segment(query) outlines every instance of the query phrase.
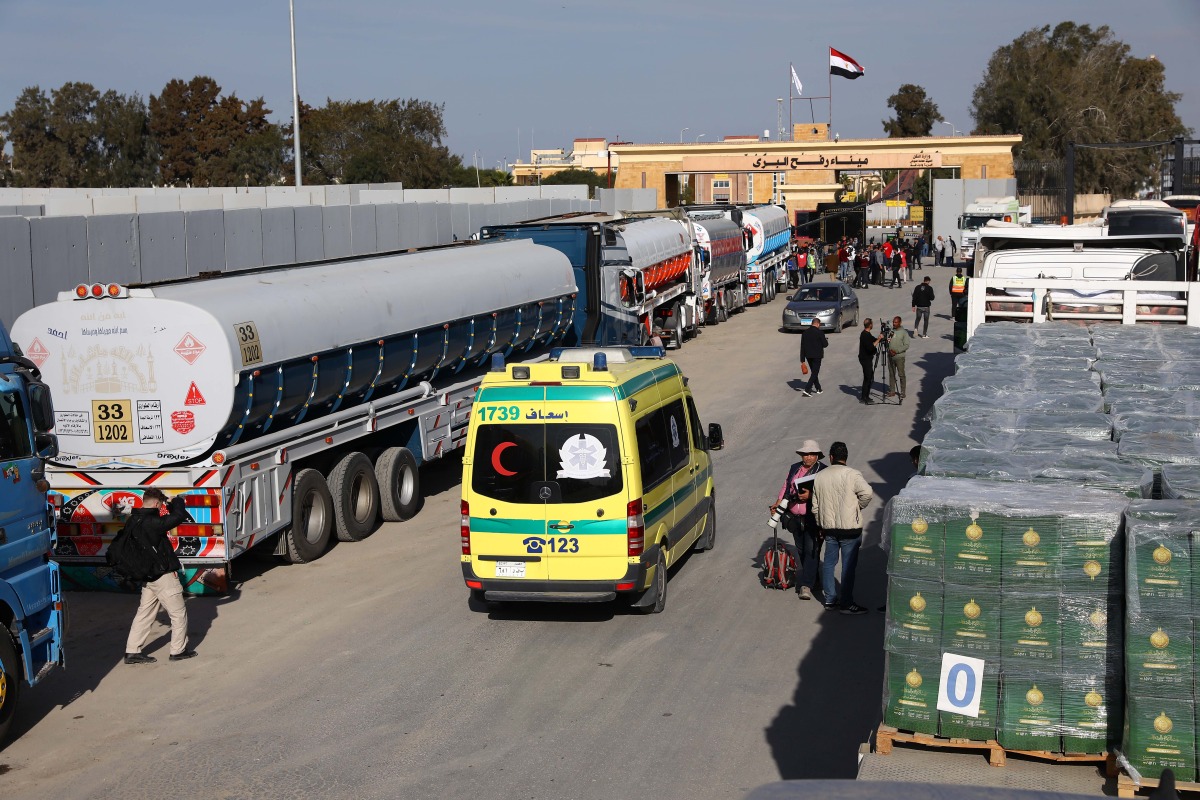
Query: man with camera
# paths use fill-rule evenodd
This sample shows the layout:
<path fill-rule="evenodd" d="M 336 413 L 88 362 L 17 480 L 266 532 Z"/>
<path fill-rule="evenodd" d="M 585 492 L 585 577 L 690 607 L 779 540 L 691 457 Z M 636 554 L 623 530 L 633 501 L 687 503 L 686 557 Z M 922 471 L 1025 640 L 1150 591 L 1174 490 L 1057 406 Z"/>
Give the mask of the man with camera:
<path fill-rule="evenodd" d="M 889 370 L 889 385 L 890 391 L 888 397 L 897 397 L 897 377 L 899 381 L 899 398 L 904 399 L 906 395 L 906 385 L 905 364 L 907 351 L 910 345 L 910 338 L 906 330 L 902 326 L 902 319 L 899 315 L 892 319 L 892 332 L 887 341 Z"/>
<path fill-rule="evenodd" d="M 860 402 L 864 404 L 872 404 L 870 393 L 873 382 L 873 374 L 877 347 L 884 338 L 884 334 L 875 337 L 872 332 L 873 322 L 871 318 L 865 318 L 862 325 L 863 329 L 860 335 L 859 352 L 858 357 L 863 373 L 863 380 L 860 397 Z M 886 335 L 886 324 L 884 325 Z"/>

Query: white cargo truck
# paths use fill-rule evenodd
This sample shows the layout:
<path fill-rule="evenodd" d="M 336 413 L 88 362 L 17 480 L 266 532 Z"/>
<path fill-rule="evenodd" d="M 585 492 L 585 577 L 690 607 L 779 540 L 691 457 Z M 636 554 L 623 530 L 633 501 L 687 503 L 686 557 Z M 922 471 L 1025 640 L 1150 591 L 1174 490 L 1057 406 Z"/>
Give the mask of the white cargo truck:
<path fill-rule="evenodd" d="M 981 197 L 966 206 L 963 213 L 958 219 L 958 240 L 961 246 L 959 258 L 968 261 L 973 259 L 980 229 L 984 225 L 993 220 L 1010 223 L 1031 223 L 1031 206 L 1021 207 L 1015 195 L 1005 197 Z"/>

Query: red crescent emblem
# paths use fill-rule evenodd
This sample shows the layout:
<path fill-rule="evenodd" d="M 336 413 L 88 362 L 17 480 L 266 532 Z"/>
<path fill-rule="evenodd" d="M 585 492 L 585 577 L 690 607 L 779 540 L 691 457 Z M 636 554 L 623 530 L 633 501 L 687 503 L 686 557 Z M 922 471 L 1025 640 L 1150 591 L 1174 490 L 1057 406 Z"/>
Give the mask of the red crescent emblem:
<path fill-rule="evenodd" d="M 508 448 L 517 446 L 512 442 L 504 442 L 495 447 L 491 456 L 491 463 L 496 473 L 503 476 L 510 477 L 518 473 L 507 469 L 501 464 L 501 457 L 504 451 Z"/>

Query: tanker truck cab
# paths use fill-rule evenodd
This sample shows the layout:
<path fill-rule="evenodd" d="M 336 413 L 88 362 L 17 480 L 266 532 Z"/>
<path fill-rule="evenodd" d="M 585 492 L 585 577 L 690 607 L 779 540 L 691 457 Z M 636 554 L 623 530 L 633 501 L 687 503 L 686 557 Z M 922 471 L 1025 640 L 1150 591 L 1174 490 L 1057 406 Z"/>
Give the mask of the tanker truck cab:
<path fill-rule="evenodd" d="M 689 549 L 711 550 L 717 530 L 711 453 L 724 444 L 718 424 L 704 434 L 691 392 L 679 368 L 654 347 L 640 348 L 572 348 L 555 351 L 548 362 L 506 366 L 499 358 L 482 382 L 474 405 L 464 456 L 461 516 L 462 570 L 474 601 L 604 602 L 624 596 L 638 612 L 657 613 L 665 608 L 667 572 Z"/>

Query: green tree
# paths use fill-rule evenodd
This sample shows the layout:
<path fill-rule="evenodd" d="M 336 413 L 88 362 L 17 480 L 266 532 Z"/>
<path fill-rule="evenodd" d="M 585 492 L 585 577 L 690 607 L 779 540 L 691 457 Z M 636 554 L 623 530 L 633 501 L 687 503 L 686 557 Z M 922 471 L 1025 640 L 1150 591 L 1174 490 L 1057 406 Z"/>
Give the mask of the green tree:
<path fill-rule="evenodd" d="M 609 179 L 606 173 L 597 173 L 587 170 L 572 168 L 541 177 L 540 183 L 547 185 L 589 185 L 589 196 L 594 198 L 596 188 L 606 188 L 609 184 Z M 612 182 L 615 186 L 616 174 L 616 168 L 612 172 Z"/>
<path fill-rule="evenodd" d="M 271 113 L 261 97 L 246 103 L 235 94 L 221 95 L 222 88 L 209 76 L 197 76 L 187 83 L 175 78 L 167 83 L 161 94 L 150 98 L 150 129 L 161 152 L 159 163 L 160 178 L 167 185 L 222 186 L 239 185 L 247 180 L 257 184 L 277 181 L 282 171 L 282 135 L 266 117 Z"/>
<path fill-rule="evenodd" d="M 496 169 L 478 169 L 473 166 L 462 165 L 454 172 L 451 182 L 451 186 L 458 187 L 492 187 L 512 185 L 512 178 L 510 173 Z"/>
<path fill-rule="evenodd" d="M 980 83 L 975 87 L 972 105 L 976 133 L 1022 134 L 1023 141 L 1014 152 L 1020 158 L 1046 161 L 1062 158 L 1069 141 L 1082 144 L 1162 140 L 1189 133 L 1174 109 L 1181 96 L 1164 89 L 1164 68 L 1157 59 L 1132 57 L 1129 46 L 1117 39 L 1106 25 L 1096 28 L 1064 21 L 1052 29 L 1047 26 L 1030 30 L 993 52 Z M 1076 162 L 1076 190 L 1082 192 L 1110 191 L 1117 196 L 1130 196 L 1154 178 L 1161 152 L 1151 149 L 1079 149 Z"/>
<path fill-rule="evenodd" d="M 12 109 L 0 119 L 4 133 L 11 143 L 13 152 L 11 168 L 13 173 L 11 186 L 51 186 L 60 160 L 58 153 L 60 148 L 51 135 L 50 128 L 50 99 L 37 85 L 23 90 L 16 100 Z"/>
<path fill-rule="evenodd" d="M 95 106 L 95 125 L 98 141 L 95 173 L 97 185 L 123 187 L 142 187 L 152 185 L 157 178 L 158 152 L 149 130 L 149 114 L 145 103 L 137 93 L 128 97 L 109 90 L 99 96 Z"/>
<path fill-rule="evenodd" d="M 444 106 L 416 99 L 401 100 L 337 101 L 328 98 L 324 107 L 315 108 L 302 103 L 300 111 L 303 180 L 307 183 L 359 183 L 402 182 L 408 188 L 438 188 L 452 184 L 462 164 L 461 158 L 451 154 L 442 141 L 446 133 L 443 118 Z M 291 140 L 291 124 L 283 128 L 286 142 Z"/>
<path fill-rule="evenodd" d="M 944 120 L 936 104 L 929 99 L 924 88 L 916 84 L 906 83 L 900 86 L 897 92 L 888 98 L 887 104 L 895 113 L 895 119 L 882 120 L 883 128 L 890 138 L 920 137 L 929 136 L 935 123 Z"/>

